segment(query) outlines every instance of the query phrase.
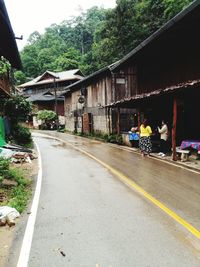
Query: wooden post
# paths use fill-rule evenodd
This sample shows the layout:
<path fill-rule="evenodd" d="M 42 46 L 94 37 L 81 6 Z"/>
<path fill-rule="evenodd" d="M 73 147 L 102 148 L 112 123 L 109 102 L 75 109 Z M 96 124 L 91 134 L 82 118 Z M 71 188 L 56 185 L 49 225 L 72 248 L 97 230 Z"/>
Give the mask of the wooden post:
<path fill-rule="evenodd" d="M 177 161 L 176 145 L 176 136 L 177 120 L 177 98 L 178 97 L 174 96 L 173 105 L 173 120 L 172 135 L 172 146 L 173 160 L 176 161 Z"/>
<path fill-rule="evenodd" d="M 120 132 L 120 107 L 118 107 L 117 110 L 117 133 L 119 136 Z"/>
<path fill-rule="evenodd" d="M 109 136 L 111 133 L 111 127 L 110 114 L 111 114 L 110 111 L 110 107 L 108 107 L 108 113 L 107 111 L 108 120 L 108 124 Z"/>

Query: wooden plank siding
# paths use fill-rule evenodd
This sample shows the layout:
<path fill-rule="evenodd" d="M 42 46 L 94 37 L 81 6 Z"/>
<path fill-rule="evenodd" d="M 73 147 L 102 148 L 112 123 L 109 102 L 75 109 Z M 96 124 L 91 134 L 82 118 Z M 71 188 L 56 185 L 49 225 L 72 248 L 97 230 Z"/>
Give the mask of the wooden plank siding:
<path fill-rule="evenodd" d="M 131 65 L 129 64 L 123 68 L 118 72 L 113 75 L 114 76 L 113 79 L 114 84 L 113 89 L 114 92 L 112 96 L 113 96 L 112 102 L 119 101 L 123 99 L 125 99 L 137 94 L 138 90 L 137 79 L 137 66 L 135 65 Z M 124 79 L 124 84 L 121 83 L 123 82 L 122 80 Z"/>

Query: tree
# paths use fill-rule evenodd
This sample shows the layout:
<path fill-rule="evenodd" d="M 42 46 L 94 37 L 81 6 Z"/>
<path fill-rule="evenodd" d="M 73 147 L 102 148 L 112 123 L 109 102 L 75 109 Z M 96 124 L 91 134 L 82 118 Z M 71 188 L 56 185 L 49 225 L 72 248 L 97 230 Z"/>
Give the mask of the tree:
<path fill-rule="evenodd" d="M 106 10 L 102 8 L 94 7 L 82 13 L 78 16 L 64 21 L 60 24 L 54 24 L 45 29 L 45 33 L 40 35 L 37 31 L 30 35 L 28 44 L 21 53 L 22 60 L 26 77 L 36 77 L 48 69 L 54 71 L 58 70 L 60 71 L 76 67 L 82 69 L 86 75 L 91 73 L 118 60 L 133 49 L 140 43 L 148 37 L 170 19 L 179 12 L 193 0 L 117 0 L 115 8 Z"/>
<path fill-rule="evenodd" d="M 79 68 L 79 64 L 81 57 L 80 52 L 75 49 L 72 47 L 70 48 L 69 48 L 67 52 L 59 56 L 54 62 L 54 71 L 60 71 L 74 69 Z"/>
<path fill-rule="evenodd" d="M 19 85 L 25 83 L 27 81 L 25 73 L 21 71 L 15 71 L 14 76 L 16 85 Z"/>
<path fill-rule="evenodd" d="M 41 120 L 42 122 L 41 129 L 45 130 L 46 129 L 52 129 L 51 126 L 55 126 L 56 125 L 55 122 L 57 119 L 57 115 L 54 111 L 48 110 L 42 110 L 38 112 L 37 116 L 37 120 Z"/>
<path fill-rule="evenodd" d="M 42 110 L 38 112 L 37 119 L 40 120 L 46 120 L 50 121 L 51 120 L 55 120 L 57 118 L 57 114 L 53 111 L 49 110 Z"/>
<path fill-rule="evenodd" d="M 31 111 L 31 104 L 22 96 L 16 95 L 18 96 L 13 96 L 10 98 L 5 100 L 4 107 L 5 115 L 7 115 L 11 120 L 12 124 L 16 124 L 20 121 L 25 121 L 30 113 Z"/>
<path fill-rule="evenodd" d="M 39 42 L 37 41 L 41 39 L 41 34 L 37 31 L 36 31 L 34 32 L 29 36 L 28 40 L 28 44 L 33 44 L 37 42 Z"/>
<path fill-rule="evenodd" d="M 163 1 L 165 6 L 164 16 L 166 20 L 170 19 L 180 12 L 182 10 L 188 5 L 192 2 L 194 1 L 191 0 L 165 0 Z"/>

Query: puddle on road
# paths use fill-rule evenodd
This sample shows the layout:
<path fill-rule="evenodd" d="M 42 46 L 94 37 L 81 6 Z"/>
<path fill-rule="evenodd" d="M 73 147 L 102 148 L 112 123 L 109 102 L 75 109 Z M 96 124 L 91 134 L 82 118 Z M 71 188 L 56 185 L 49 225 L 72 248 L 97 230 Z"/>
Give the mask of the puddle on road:
<path fill-rule="evenodd" d="M 69 147 L 66 143 L 57 141 L 56 139 L 54 144 L 51 144 L 52 147 L 55 147 L 60 148 L 58 147 L 63 148 Z"/>

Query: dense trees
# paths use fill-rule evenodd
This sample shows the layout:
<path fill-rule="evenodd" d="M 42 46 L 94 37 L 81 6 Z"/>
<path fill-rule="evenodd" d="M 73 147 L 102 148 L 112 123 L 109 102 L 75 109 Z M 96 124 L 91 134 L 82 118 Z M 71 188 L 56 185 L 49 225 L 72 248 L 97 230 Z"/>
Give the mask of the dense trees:
<path fill-rule="evenodd" d="M 80 68 L 86 75 L 100 68 L 110 64 L 119 59 L 135 47 L 142 41 L 163 25 L 164 23 L 175 15 L 191 2 L 191 0 L 116 0 L 116 8 L 106 10 L 102 8 L 94 7 L 74 18 L 64 21 L 60 25 L 54 24 L 47 28 L 43 34 L 36 32 L 32 33 L 29 38 L 28 43 L 21 53 L 25 76 L 29 78 L 37 76 L 47 70 L 58 71 L 74 68 Z M 24 77 L 23 73 L 16 73 L 18 83 L 24 82 Z"/>

